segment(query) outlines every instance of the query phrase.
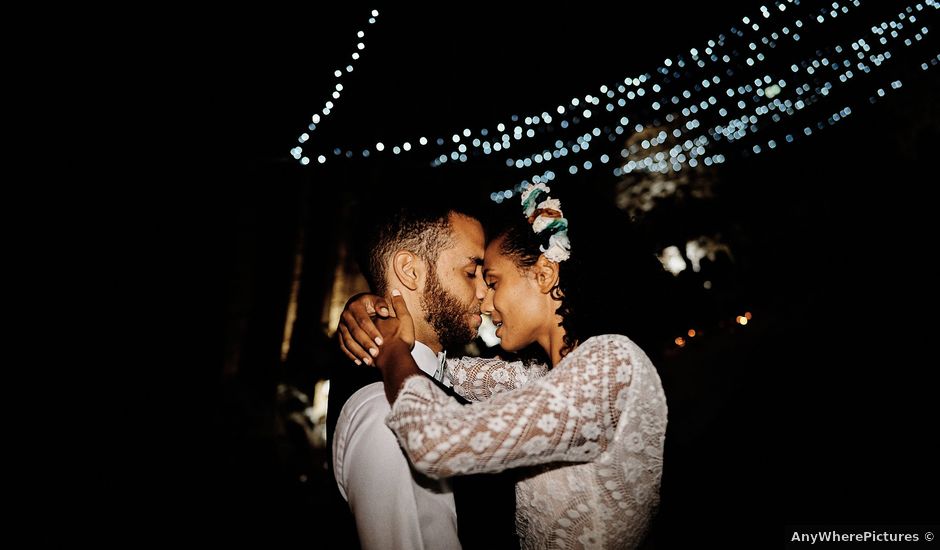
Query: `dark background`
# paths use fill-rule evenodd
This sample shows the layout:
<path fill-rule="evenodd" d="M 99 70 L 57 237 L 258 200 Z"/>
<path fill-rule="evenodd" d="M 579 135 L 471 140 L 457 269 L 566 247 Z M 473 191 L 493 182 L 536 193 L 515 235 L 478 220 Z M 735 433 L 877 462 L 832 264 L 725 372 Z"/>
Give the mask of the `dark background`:
<path fill-rule="evenodd" d="M 323 534 L 340 524 L 330 499 L 333 483 L 321 454 L 304 455 L 278 427 L 276 385 L 285 381 L 307 388 L 334 363 L 332 343 L 318 332 L 319 312 L 336 260 L 332 243 L 341 236 L 346 204 L 391 185 L 405 193 L 421 192 L 385 175 L 418 160 L 354 160 L 302 167 L 287 153 L 333 87 L 332 70 L 346 66 L 359 29 L 367 30 L 366 47 L 331 117 L 318 128 L 304 150 L 440 135 L 505 119 L 507 114 L 552 111 L 560 100 L 659 65 L 664 58 L 700 45 L 759 7 L 760 3 L 661 3 L 514 7 L 503 4 L 380 8 L 378 25 L 365 25 L 371 6 L 231 9 L 170 17 L 176 30 L 160 36 L 174 51 L 162 89 L 180 127 L 166 143 L 172 173 L 152 189 L 152 205 L 164 213 L 147 234 L 160 246 L 148 269 L 161 282 L 148 299 L 171 310 L 157 335 L 175 344 L 155 354 L 172 362 L 169 390 L 186 398 L 161 405 L 168 418 L 148 456 L 162 466 L 152 470 L 154 501 L 169 494 L 170 505 L 148 514 L 166 535 L 184 531 L 208 540 L 238 540 L 251 532 L 272 541 L 300 537 L 314 547 L 326 546 Z M 731 240 L 736 262 L 712 266 L 717 292 L 703 299 L 699 280 L 687 272 L 671 283 L 683 299 L 670 297 L 663 331 L 646 346 L 660 371 L 670 406 L 661 508 L 652 535 L 656 547 L 669 548 L 714 541 L 721 546 L 781 546 L 786 524 L 915 524 L 937 521 L 934 277 L 931 273 L 936 232 L 933 192 L 938 134 L 937 73 L 916 70 L 920 57 L 897 63 L 906 86 L 873 105 L 848 93 L 856 114 L 826 130 L 764 155 L 737 155 L 715 172 L 716 199 L 706 204 L 678 200 L 657 208 L 642 225 L 649 243 L 662 246 L 701 233 L 720 231 Z M 289 361 L 282 365 L 279 353 L 299 227 L 307 230 L 301 311 Z M 500 160 L 468 164 L 467 178 L 480 177 L 483 196 L 517 182 Z M 556 183 L 583 191 L 569 196 L 578 205 L 606 195 L 613 183 L 595 174 Z M 703 326 L 711 336 L 679 350 L 668 343 L 687 326 Z M 746 309 L 755 315 L 747 328 L 729 322 Z"/>

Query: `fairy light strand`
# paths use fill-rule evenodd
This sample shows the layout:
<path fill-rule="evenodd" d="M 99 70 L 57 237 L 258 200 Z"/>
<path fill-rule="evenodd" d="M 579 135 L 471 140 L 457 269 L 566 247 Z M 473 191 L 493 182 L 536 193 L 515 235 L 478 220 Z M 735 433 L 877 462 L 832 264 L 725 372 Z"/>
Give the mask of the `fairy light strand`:
<path fill-rule="evenodd" d="M 831 97 L 834 86 L 831 82 L 825 82 L 813 89 L 810 81 L 792 87 L 802 98 L 794 102 L 787 98 L 782 99 L 778 97 L 788 84 L 782 79 L 778 82 L 765 75 L 757 89 L 740 86 L 738 91 L 742 93 L 758 92 L 751 96 L 752 102 L 760 102 L 763 97 L 773 100 L 757 106 L 749 113 L 738 118 L 731 118 L 709 129 L 710 136 L 699 135 L 670 150 L 670 159 L 654 158 L 654 154 L 626 162 L 623 166 L 612 169 L 615 177 L 636 170 L 656 172 L 680 171 L 685 165 L 695 167 L 700 161 L 707 166 L 723 163 L 726 158 L 724 154 L 705 155 L 708 145 L 716 145 L 717 137 L 723 137 L 729 142 L 744 140 L 757 134 L 761 126 L 768 127 L 787 118 L 792 118 L 808 105 L 827 97 Z M 865 51 L 858 56 L 878 68 L 893 58 L 889 48 L 876 52 L 861 38 L 852 43 L 856 50 Z M 754 144 L 743 150 L 743 154 L 759 154 L 793 142 L 797 136 L 792 132 Z M 807 136 L 841 121 L 852 113 L 851 107 L 847 105 L 840 110 L 804 127 L 803 134 Z M 891 33 L 891 38 L 899 40 L 905 12 L 898 14 L 899 21 L 882 22 L 872 33 L 887 34 L 886 29 L 896 29 Z M 682 137 L 689 131 L 702 125 L 698 118 L 686 121 L 687 129 L 679 127 L 673 130 L 675 139 Z M 905 46 L 924 39 L 930 30 L 925 26 L 917 28 L 912 40 L 904 39 Z M 729 114 L 724 108 L 716 105 L 716 101 L 700 104 L 701 109 L 718 109 L 722 116 Z M 568 165 L 568 173 L 575 174 L 584 169 L 591 169 L 590 163 Z M 823 56 L 823 65 L 850 67 L 849 61 L 831 62 Z M 853 77 L 851 70 L 845 70 L 838 80 L 843 84 Z M 869 99 L 873 104 L 886 94 L 883 88 Z M 624 159 L 638 151 L 637 146 L 622 150 Z M 804 66 L 820 65 L 819 59 L 800 62 Z M 501 191 L 491 194 L 491 199 L 500 202 Z M 860 63 L 858 68 L 868 74 L 872 69 Z M 921 69 L 926 70 L 937 63 L 921 63 Z M 901 80 L 894 80 L 890 89 L 900 88 Z M 886 45 L 891 41 L 883 36 L 878 42 Z M 748 108 L 748 101 L 736 106 L 742 110 Z M 528 180 L 523 180 L 512 189 L 519 189 Z M 681 114 L 689 116 L 696 112 L 684 110 Z M 916 4 L 905 11 L 909 13 L 917 9 Z M 605 154 L 598 159 L 606 165 Z M 832 51 L 844 51 L 837 45 Z M 639 124 L 635 129 L 639 132 L 643 128 Z M 927 6 L 936 9 L 936 2 Z M 650 147 L 644 142 L 643 149 Z M 521 167 L 517 161 L 513 166 Z M 734 129 L 732 134 L 726 129 Z"/>
<path fill-rule="evenodd" d="M 296 140 L 302 145 L 296 146 L 290 150 L 290 154 L 303 165 L 310 164 L 310 158 L 304 155 L 302 146 L 326 119 L 332 114 L 345 89 L 341 81 L 342 77 L 353 72 L 356 64 L 361 57 L 361 53 L 365 48 L 365 31 L 360 30 L 355 33 L 357 37 L 356 48 L 351 55 L 351 60 L 344 69 L 336 69 L 333 73 L 335 83 L 329 99 L 325 101 L 319 113 L 313 114 L 306 131 L 300 134 Z M 369 26 L 375 24 L 379 15 L 378 10 L 372 10 L 368 22 Z M 320 154 L 316 160 L 321 164 L 325 163 L 327 156 Z"/>
<path fill-rule="evenodd" d="M 834 110 L 822 106 L 838 100 L 839 95 L 863 81 L 871 85 L 870 75 L 888 68 L 931 35 L 927 20 L 940 6 L 936 0 L 912 3 L 891 16 L 877 15 L 866 21 L 844 17 L 861 5 L 861 1 L 835 2 L 816 10 L 803 7 L 795 0 L 760 7 L 760 15 L 745 18 L 701 47 L 667 58 L 656 70 L 600 86 L 597 92 L 571 98 L 549 112 L 515 115 L 477 131 L 465 127 L 445 136 L 389 143 L 382 141 L 356 150 L 336 148 L 317 157 L 321 165 L 328 157 L 365 158 L 375 155 L 429 154 L 432 166 L 505 155 L 505 167 L 523 172 L 537 167 L 538 173 L 490 196 L 496 202 L 507 199 L 529 181 L 545 181 L 602 167 L 616 177 L 635 171 L 665 172 L 719 164 L 734 156 L 759 155 L 833 125 L 856 112 L 846 99 Z M 855 25 L 855 39 L 845 45 L 836 44 L 818 48 L 812 56 L 792 57 L 805 48 L 789 47 L 815 34 L 825 37 L 851 23 Z M 653 139 L 626 147 L 612 145 L 653 126 L 660 132 Z M 890 85 L 880 85 L 869 99 L 873 104 L 885 96 Z M 937 65 L 936 55 L 919 64 L 923 72 Z M 776 125 L 797 125 L 801 130 L 773 131 Z M 655 150 L 667 144 L 669 150 Z"/>

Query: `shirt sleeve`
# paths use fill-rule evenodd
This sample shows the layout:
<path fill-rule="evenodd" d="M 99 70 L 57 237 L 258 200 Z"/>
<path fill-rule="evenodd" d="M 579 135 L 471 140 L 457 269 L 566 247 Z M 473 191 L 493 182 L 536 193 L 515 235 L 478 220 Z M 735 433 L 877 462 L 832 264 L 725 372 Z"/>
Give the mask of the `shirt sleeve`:
<path fill-rule="evenodd" d="M 527 365 L 521 361 L 507 362 L 501 359 L 493 358 L 460 357 L 447 359 L 447 372 L 453 389 L 462 397 L 470 401 L 484 401 L 501 392 L 518 388 L 533 380 L 545 375 L 548 370 L 545 364 L 533 364 Z"/>
<path fill-rule="evenodd" d="M 425 548 L 419 517 L 419 504 L 416 499 L 411 469 L 394 435 L 383 422 L 390 409 L 381 382 L 362 388 L 346 402 L 338 419 L 334 440 L 334 472 L 340 492 L 347 501 L 355 519 L 361 546 L 364 550 L 391 548 L 404 550 Z M 445 496 L 451 500 L 451 518 L 442 518 L 444 522 L 451 521 L 454 539 L 456 537 L 456 518 L 453 512 L 453 496 L 449 493 Z"/>
<path fill-rule="evenodd" d="M 624 336 L 608 335 L 589 339 L 547 375 L 512 391 L 496 394 L 489 400 L 462 406 L 423 377 L 410 377 L 403 386 L 387 420 L 417 470 L 434 477 L 501 471 L 510 468 L 561 461 L 582 462 L 592 460 L 606 449 L 625 410 L 638 407 L 642 393 L 630 391 L 635 369 L 653 369 L 649 360 L 639 347 Z"/>

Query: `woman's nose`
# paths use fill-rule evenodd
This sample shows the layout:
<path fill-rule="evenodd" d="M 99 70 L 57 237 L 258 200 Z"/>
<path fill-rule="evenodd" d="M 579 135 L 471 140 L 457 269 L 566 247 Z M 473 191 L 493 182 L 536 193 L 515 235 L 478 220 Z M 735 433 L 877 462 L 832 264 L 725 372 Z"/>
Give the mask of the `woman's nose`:
<path fill-rule="evenodd" d="M 493 296 L 494 292 L 490 292 L 488 288 L 484 295 L 481 305 L 481 312 L 485 314 L 490 314 L 494 311 L 493 300 Z"/>
<path fill-rule="evenodd" d="M 482 301 L 486 297 L 488 289 L 485 283 L 482 278 L 478 276 L 476 279 L 475 290 L 476 298 Z"/>

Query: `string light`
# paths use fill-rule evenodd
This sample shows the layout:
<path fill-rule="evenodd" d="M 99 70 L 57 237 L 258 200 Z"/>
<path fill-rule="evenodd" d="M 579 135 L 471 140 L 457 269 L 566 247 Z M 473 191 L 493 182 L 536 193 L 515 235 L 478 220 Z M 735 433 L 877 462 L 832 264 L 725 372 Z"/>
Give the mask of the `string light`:
<path fill-rule="evenodd" d="M 308 125 L 308 129 L 312 132 L 316 130 L 319 123 L 332 113 L 335 106 L 332 101 L 327 100 L 321 110 L 323 117 L 321 118 L 320 114 L 314 114 L 311 119 L 313 121 Z M 337 81 L 343 76 L 343 71 L 339 69 L 335 69 L 333 75 L 337 80 L 334 86 L 334 90 L 330 95 L 332 99 L 337 100 L 341 97 L 344 88 L 341 82 Z M 303 147 L 294 147 L 289 153 L 303 165 L 309 164 L 309 158 L 303 155 Z M 378 16 L 378 10 L 372 10 L 372 16 L 369 20 L 370 25 L 375 23 Z M 303 133 L 298 140 L 301 144 L 305 142 L 309 139 L 308 133 Z M 357 38 L 361 40 L 365 38 L 365 31 L 359 30 L 356 34 Z M 364 41 L 359 41 L 356 45 L 357 50 L 362 51 L 365 47 Z M 346 73 L 352 73 L 354 68 L 353 64 L 346 65 Z M 359 53 L 354 52 L 351 58 L 355 61 L 359 59 Z M 325 163 L 325 157 L 321 154 L 318 158 L 320 164 Z M 368 150 L 364 150 L 363 156 L 368 157 Z M 347 159 L 352 157 L 351 151 L 346 155 Z"/>
<path fill-rule="evenodd" d="M 511 115 L 512 128 L 498 122 L 495 135 L 463 127 L 450 138 L 419 139 L 417 144 L 402 141 L 390 147 L 400 153 L 414 153 L 433 146 L 445 148 L 431 154 L 431 166 L 499 155 L 519 147 L 531 148 L 530 142 L 551 136 L 550 147 L 542 146 L 505 159 L 507 168 L 526 171 L 540 165 L 563 163 L 555 171 L 575 175 L 602 167 L 617 178 L 635 172 L 667 174 L 701 166 L 716 166 L 733 157 L 765 154 L 835 124 L 854 113 L 846 100 L 838 111 L 812 116 L 823 102 L 854 86 L 860 75 L 882 70 L 930 35 L 930 28 L 917 20 L 917 13 L 940 8 L 936 0 L 908 5 L 891 16 L 870 16 L 866 22 L 862 11 L 855 19 L 839 17 L 860 6 L 859 0 L 813 10 L 797 2 L 775 3 L 777 10 L 761 7 L 758 24 L 749 17 L 688 53 L 671 56 L 652 72 L 623 78 L 622 82 L 598 86 L 599 94 L 588 93 L 563 102 L 550 112 Z M 834 37 L 826 28 L 837 25 L 843 30 L 854 24 L 855 40 L 820 47 L 803 58 L 800 33 Z M 661 128 L 661 137 L 613 153 L 607 144 L 649 127 Z M 898 78 L 878 87 L 869 99 L 872 104 L 903 85 Z M 536 180 L 534 175 L 491 195 L 492 200 L 499 202 L 522 181 Z M 923 72 L 936 66 L 940 57 L 932 56 L 919 65 Z M 802 129 L 783 128 L 772 135 L 774 126 L 797 125 Z M 574 163 L 565 158 L 571 155 L 586 157 Z M 296 147 L 290 151 L 297 159 L 303 152 Z M 578 130 L 591 120 L 591 131 Z M 574 131 L 572 138 L 560 135 Z"/>

